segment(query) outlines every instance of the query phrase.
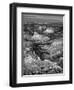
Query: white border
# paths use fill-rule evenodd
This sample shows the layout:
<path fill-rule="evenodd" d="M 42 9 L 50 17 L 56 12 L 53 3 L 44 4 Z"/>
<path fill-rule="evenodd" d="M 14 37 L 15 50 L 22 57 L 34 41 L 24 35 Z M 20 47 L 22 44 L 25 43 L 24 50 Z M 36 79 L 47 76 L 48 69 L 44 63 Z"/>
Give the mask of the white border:
<path fill-rule="evenodd" d="M 48 82 L 55 81 L 62 81 L 69 80 L 69 10 L 61 10 L 57 9 L 59 10 L 51 9 L 44 9 L 38 8 L 40 9 L 36 8 L 25 8 L 21 7 L 19 8 L 18 6 L 17 11 L 17 83 L 26 83 L 37 82 L 41 82 L 50 81 Z M 23 76 L 22 78 L 21 73 L 22 72 L 21 69 L 22 71 L 21 67 L 22 63 L 21 58 L 21 48 L 22 50 L 21 45 L 21 30 L 22 32 L 21 27 L 22 29 L 21 24 L 22 26 L 21 21 L 21 15 L 22 11 L 24 13 L 29 13 L 27 12 L 32 13 L 44 13 L 48 14 L 46 13 L 51 14 L 63 14 L 64 16 L 63 20 L 64 30 L 63 29 L 64 37 L 64 41 L 63 39 L 64 45 L 64 49 L 63 47 L 64 53 L 64 75 L 60 74 L 59 76 L 59 74 L 55 75 L 41 75 L 37 76 L 39 75 L 35 76 L 28 76 L 30 77 Z"/>

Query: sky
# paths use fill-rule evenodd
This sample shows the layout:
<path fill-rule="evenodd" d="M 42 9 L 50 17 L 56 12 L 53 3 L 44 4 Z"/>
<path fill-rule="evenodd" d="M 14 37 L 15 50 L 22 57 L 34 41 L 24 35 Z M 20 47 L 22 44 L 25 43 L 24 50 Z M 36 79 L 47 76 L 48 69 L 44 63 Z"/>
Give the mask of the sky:
<path fill-rule="evenodd" d="M 22 16 L 23 23 L 26 22 L 35 22 L 46 23 L 50 23 L 63 22 L 63 15 L 55 15 L 51 14 L 53 15 L 49 14 L 44 15 L 46 14 L 33 14 L 27 13 L 23 13 Z"/>

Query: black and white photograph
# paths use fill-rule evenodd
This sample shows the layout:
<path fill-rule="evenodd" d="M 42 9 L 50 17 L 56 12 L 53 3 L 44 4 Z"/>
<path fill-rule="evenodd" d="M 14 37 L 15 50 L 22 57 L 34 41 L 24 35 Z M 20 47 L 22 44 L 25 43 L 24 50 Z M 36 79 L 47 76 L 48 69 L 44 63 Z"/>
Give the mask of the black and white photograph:
<path fill-rule="evenodd" d="M 22 14 L 22 75 L 29 75 L 46 74 L 58 74 L 63 73 L 63 60 L 64 62 L 63 57 L 63 15 L 45 14 L 33 14 L 27 13 L 29 14 L 23 13 Z"/>
<path fill-rule="evenodd" d="M 65 6 L 51 5 L 33 4 L 12 3 L 11 5 L 10 3 L 10 86 L 13 87 L 35 86 L 46 85 L 67 84 L 71 84 L 72 82 L 72 7 L 70 6 Z"/>

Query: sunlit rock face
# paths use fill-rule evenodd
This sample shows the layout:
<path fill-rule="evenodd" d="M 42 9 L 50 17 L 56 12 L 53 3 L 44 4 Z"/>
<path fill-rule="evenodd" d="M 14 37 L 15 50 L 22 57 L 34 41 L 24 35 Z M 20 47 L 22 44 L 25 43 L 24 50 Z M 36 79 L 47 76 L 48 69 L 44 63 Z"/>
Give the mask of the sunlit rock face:
<path fill-rule="evenodd" d="M 48 28 L 43 32 L 49 34 L 54 33 L 54 29 L 51 27 L 49 28 Z"/>
<path fill-rule="evenodd" d="M 51 26 L 48 24 L 44 24 L 46 25 L 42 24 L 43 25 L 36 24 L 34 26 L 33 22 L 32 25 L 27 25 L 26 27 L 26 31 L 24 28 L 23 41 L 24 41 L 23 44 L 23 48 L 24 64 L 23 71 L 24 73 L 22 74 L 27 75 L 42 74 L 50 74 L 63 73 L 63 35 L 62 37 L 63 33 L 63 29 L 62 26 L 63 28 L 62 24 L 60 25 L 57 24 L 59 23 L 53 24 Z"/>
<path fill-rule="evenodd" d="M 41 42 L 44 42 L 49 40 L 51 39 L 47 36 L 42 35 L 37 33 L 38 32 L 34 32 L 34 36 L 33 34 L 32 39 L 33 40 Z"/>
<path fill-rule="evenodd" d="M 49 49 L 50 51 L 50 57 L 56 57 L 58 54 L 58 56 L 62 54 L 63 50 L 63 41 L 60 39 L 56 39 L 58 40 L 54 40 Z"/>

